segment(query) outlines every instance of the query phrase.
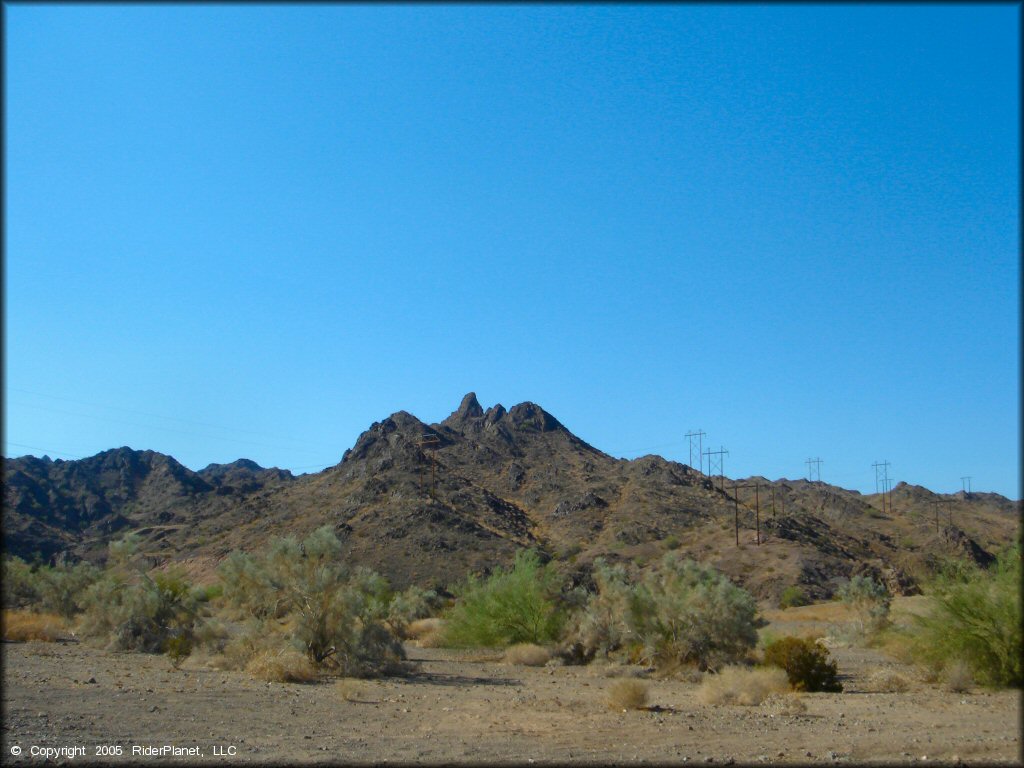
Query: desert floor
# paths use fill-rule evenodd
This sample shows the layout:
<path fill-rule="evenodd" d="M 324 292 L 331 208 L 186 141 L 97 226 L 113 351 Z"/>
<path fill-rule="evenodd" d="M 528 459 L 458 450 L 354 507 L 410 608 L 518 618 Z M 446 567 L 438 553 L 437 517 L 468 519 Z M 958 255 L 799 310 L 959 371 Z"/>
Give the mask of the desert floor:
<path fill-rule="evenodd" d="M 498 654 L 407 647 L 419 668 L 406 677 L 356 681 L 325 680 L 307 685 L 258 682 L 243 673 L 212 670 L 193 658 L 179 671 L 171 671 L 166 657 L 106 652 L 82 643 L 3 643 L 3 764 L 26 765 L 45 762 L 31 748 L 85 747 L 85 755 L 50 762 L 197 763 L 545 763 L 812 763 L 845 761 L 859 763 L 1021 763 L 1021 692 L 975 689 L 954 693 L 937 683 L 924 683 L 918 671 L 872 648 L 833 647 L 845 688 L 843 693 L 801 694 L 802 706 L 705 705 L 697 699 L 697 682 L 649 678 L 650 705 L 646 710 L 612 711 L 605 700 L 617 677 L 641 674 L 639 669 L 610 665 L 526 667 L 503 664 Z M 775 632 L 814 633 L 815 607 L 766 613 Z M 911 684 L 901 693 L 873 693 L 872 679 L 881 670 L 897 672 Z M 197 748 L 202 757 L 164 758 L 133 754 L 133 747 L 163 747 Z M 122 756 L 96 758 L 101 747 L 121 747 Z"/>

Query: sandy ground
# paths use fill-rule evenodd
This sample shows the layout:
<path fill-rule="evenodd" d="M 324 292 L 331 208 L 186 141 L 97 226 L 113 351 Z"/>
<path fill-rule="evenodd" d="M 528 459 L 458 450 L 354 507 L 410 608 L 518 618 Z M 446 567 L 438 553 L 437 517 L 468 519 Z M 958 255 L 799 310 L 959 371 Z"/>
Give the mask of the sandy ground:
<path fill-rule="evenodd" d="M 26 765 L 45 762 L 31 749 L 84 747 L 86 757 L 58 758 L 52 762 L 93 761 L 148 764 L 167 762 L 370 763 L 691 762 L 728 764 L 854 762 L 1021 764 L 1020 692 L 975 690 L 958 694 L 920 680 L 915 671 L 870 648 L 834 648 L 846 690 L 839 694 L 802 694 L 805 711 L 789 715 L 777 706 L 708 706 L 697 701 L 697 682 L 649 679 L 651 709 L 613 712 L 606 703 L 608 688 L 630 668 L 549 666 L 537 668 L 506 665 L 485 654 L 407 647 L 419 668 L 407 677 L 368 681 L 325 680 L 306 685 L 257 682 L 243 673 L 214 671 L 190 659 L 191 667 L 172 672 L 165 657 L 105 652 L 79 643 L 3 643 L 3 764 Z M 870 676 L 880 669 L 891 669 L 914 681 L 904 693 L 870 693 Z M 132 752 L 134 747 L 196 748 L 201 757 L 161 758 Z M 96 757 L 97 749 L 121 747 L 121 756 Z"/>

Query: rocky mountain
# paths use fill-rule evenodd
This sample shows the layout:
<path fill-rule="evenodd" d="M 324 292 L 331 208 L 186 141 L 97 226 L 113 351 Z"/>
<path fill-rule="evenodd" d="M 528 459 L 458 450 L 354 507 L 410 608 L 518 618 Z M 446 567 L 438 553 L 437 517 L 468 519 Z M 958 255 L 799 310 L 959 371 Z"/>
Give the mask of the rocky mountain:
<path fill-rule="evenodd" d="M 326 523 L 335 527 L 349 561 L 383 571 L 397 587 L 410 583 L 449 588 L 471 571 L 483 572 L 510 561 L 518 548 L 532 546 L 560 559 L 582 579 L 597 556 L 643 566 L 671 548 L 711 563 L 762 598 L 770 598 L 795 583 L 817 598 L 830 595 L 842 580 L 863 570 L 885 579 L 894 590 L 914 591 L 916 575 L 937 556 L 960 556 L 984 563 L 1017 536 L 1022 503 L 993 494 L 940 495 L 904 483 L 893 489 L 891 511 L 878 498 L 814 481 L 707 478 L 692 468 L 651 455 L 629 461 L 608 456 L 571 433 L 556 418 L 534 403 L 484 409 L 471 392 L 448 418 L 430 426 L 402 410 L 371 426 L 333 468 L 299 477 L 243 459 L 193 472 L 165 454 L 121 448 L 75 462 L 24 457 L 4 460 L 4 547 L 11 554 L 48 559 L 59 554 L 101 560 L 110 540 L 130 530 L 138 532 L 153 562 L 181 561 L 199 578 L 210 577 L 218 560 L 234 548 L 253 549 L 275 535 L 302 535 Z"/>

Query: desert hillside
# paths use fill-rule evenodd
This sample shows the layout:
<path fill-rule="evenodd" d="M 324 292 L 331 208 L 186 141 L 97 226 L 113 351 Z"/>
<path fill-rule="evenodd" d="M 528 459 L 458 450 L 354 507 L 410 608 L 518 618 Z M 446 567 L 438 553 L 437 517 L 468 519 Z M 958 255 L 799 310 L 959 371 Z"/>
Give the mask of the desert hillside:
<path fill-rule="evenodd" d="M 692 468 L 651 454 L 634 460 L 617 459 L 586 443 L 534 402 L 484 409 L 471 392 L 445 421 L 428 425 L 403 410 L 371 425 L 336 465 L 316 474 L 297 476 L 243 459 L 193 472 L 168 455 L 122 447 L 74 462 L 26 457 L 4 460 L 4 550 L 27 559 L 103 559 L 108 543 L 130 531 L 138 532 L 154 565 L 178 560 L 202 580 L 231 549 L 254 549 L 273 536 L 306 533 L 327 523 L 334 527 L 350 561 L 380 570 L 398 587 L 413 583 L 444 589 L 473 572 L 510 562 L 517 548 L 533 547 L 565 561 L 583 580 L 594 558 L 630 561 L 641 566 L 671 548 L 713 565 L 762 598 L 776 597 L 786 586 L 798 584 L 811 596 L 824 599 L 848 576 L 865 571 L 885 580 L 894 591 L 913 594 L 921 569 L 937 557 L 955 555 L 985 563 L 1017 536 L 1022 503 L 994 494 L 939 494 L 902 483 L 891 491 L 892 508 L 884 511 L 879 498 L 819 482 L 755 477 L 711 481 Z"/>

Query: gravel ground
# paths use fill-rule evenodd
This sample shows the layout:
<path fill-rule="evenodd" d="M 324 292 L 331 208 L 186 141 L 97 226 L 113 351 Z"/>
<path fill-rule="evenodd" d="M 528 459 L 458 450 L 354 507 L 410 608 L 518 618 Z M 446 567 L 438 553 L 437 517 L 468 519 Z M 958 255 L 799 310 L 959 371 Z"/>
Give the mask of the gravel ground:
<path fill-rule="evenodd" d="M 842 694 L 802 694 L 804 711 L 789 714 L 784 706 L 708 706 L 698 702 L 696 682 L 651 679 L 648 710 L 611 711 L 605 702 L 616 675 L 638 673 L 636 669 L 617 667 L 523 667 L 503 664 L 480 654 L 407 647 L 419 669 L 407 677 L 370 681 L 325 680 L 307 685 L 258 682 L 241 673 L 204 669 L 197 658 L 173 672 L 165 657 L 107 652 L 76 643 L 3 643 L 3 762 L 7 765 L 39 764 L 46 758 L 31 750 L 84 747 L 84 755 L 51 757 L 50 762 L 187 763 L 475 763 L 584 762 L 730 763 L 915 762 L 1021 764 L 1020 693 L 1016 691 L 953 693 L 914 678 L 914 671 L 869 648 L 834 648 L 846 689 Z M 870 675 L 885 667 L 914 680 L 906 693 L 870 693 Z M 177 757 L 133 753 L 133 749 L 166 746 L 195 750 L 199 754 Z M 96 757 L 103 747 L 122 755 Z"/>

